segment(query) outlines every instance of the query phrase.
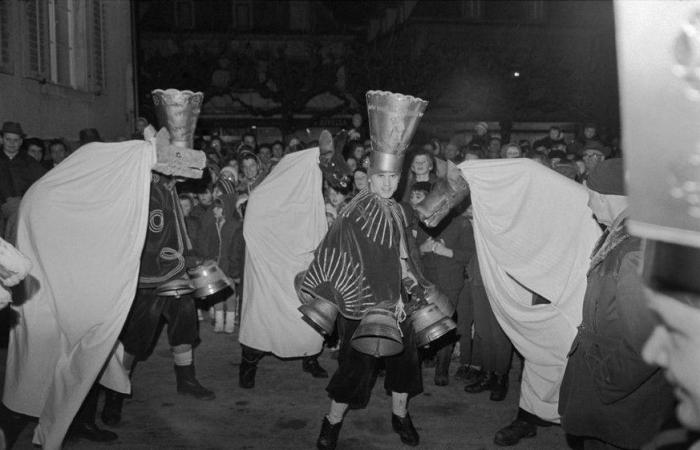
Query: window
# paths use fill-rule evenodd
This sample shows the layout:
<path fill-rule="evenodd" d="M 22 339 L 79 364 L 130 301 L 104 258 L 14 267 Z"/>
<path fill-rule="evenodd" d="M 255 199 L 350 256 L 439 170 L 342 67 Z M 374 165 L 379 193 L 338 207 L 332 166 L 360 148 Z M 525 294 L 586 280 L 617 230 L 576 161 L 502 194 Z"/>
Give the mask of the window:
<path fill-rule="evenodd" d="M 102 0 L 91 0 L 89 15 L 88 13 L 90 29 L 88 47 L 88 86 L 91 91 L 96 92 L 101 92 L 105 87 L 104 53 L 105 37 L 105 17 Z"/>
<path fill-rule="evenodd" d="M 47 34 L 48 23 L 47 22 L 47 15 L 48 9 L 46 4 L 41 0 L 28 0 L 22 3 L 24 7 L 25 25 L 25 40 L 26 48 L 24 53 L 25 57 L 26 74 L 30 77 L 45 80 L 49 78 L 49 58 Z"/>
<path fill-rule="evenodd" d="M 73 23 L 74 16 L 76 12 L 73 8 L 73 2 L 70 0 L 49 0 L 49 10 L 48 8 L 49 19 L 50 78 L 56 84 L 76 87 L 74 83 L 73 69 L 72 65 L 76 59 L 74 54 L 75 46 L 75 39 Z"/>
<path fill-rule="evenodd" d="M 105 21 L 102 0 L 23 0 L 26 31 L 26 38 L 24 43 L 25 71 L 28 77 L 47 81 L 56 84 L 86 91 L 99 92 L 104 88 L 104 25 Z"/>
<path fill-rule="evenodd" d="M 11 55 L 10 40 L 10 13 L 9 0 L 0 0 L 0 72 L 11 73 L 13 72 Z"/>

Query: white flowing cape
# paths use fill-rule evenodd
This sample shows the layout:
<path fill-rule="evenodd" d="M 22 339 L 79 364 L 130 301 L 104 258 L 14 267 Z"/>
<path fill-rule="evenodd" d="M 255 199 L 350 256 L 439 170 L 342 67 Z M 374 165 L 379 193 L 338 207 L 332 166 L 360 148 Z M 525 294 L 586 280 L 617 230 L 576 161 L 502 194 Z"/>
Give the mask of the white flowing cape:
<path fill-rule="evenodd" d="M 25 195 L 20 206 L 17 248 L 31 260 L 32 268 L 26 280 L 28 293 L 25 302 L 16 299 L 19 322 L 11 330 L 6 369 L 3 403 L 12 410 L 40 418 L 33 441 L 48 449 L 60 449 L 66 431 L 87 393 L 107 362 L 100 384 L 127 394 L 130 390 L 128 377 L 121 364 L 122 352 L 114 352 L 118 337 L 133 301 L 147 226 L 151 169 L 156 161 L 154 143 L 143 141 L 129 141 L 121 143 L 92 143 L 82 147 L 35 183 Z"/>
<path fill-rule="evenodd" d="M 521 389 L 520 407 L 546 420 L 558 422 L 558 396 L 569 350 L 581 321 L 583 300 L 591 252 L 601 233 L 587 205 L 588 195 L 584 187 L 546 167 L 527 159 L 466 161 L 458 166 L 470 186 L 474 215 L 474 231 L 482 278 L 494 313 L 505 332 L 525 360 Z M 532 305 L 532 291 L 550 300 L 551 304 Z"/>
<path fill-rule="evenodd" d="M 278 163 L 270 174 L 251 193 L 246 210 L 243 230 L 246 247 L 239 340 L 241 344 L 285 358 L 313 355 L 321 352 L 323 340 L 322 336 L 303 320 L 298 308 L 301 304 L 294 287 L 294 277 L 300 272 L 307 269 L 313 259 L 313 253 L 327 232 L 327 225 L 322 188 L 322 175 L 319 165 L 319 151 L 317 147 L 287 155 Z"/>

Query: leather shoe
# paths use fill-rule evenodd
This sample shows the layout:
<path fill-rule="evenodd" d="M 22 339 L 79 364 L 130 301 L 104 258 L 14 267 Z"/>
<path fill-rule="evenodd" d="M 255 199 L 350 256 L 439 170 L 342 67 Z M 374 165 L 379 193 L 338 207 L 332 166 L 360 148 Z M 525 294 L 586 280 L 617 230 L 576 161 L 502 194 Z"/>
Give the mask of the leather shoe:
<path fill-rule="evenodd" d="M 465 366 L 461 366 L 455 374 L 455 379 L 459 379 L 465 382 L 465 386 L 470 386 L 480 382 L 483 377 L 485 376 L 485 372 L 483 370 Z"/>
<path fill-rule="evenodd" d="M 507 395 L 508 389 L 508 375 L 503 375 L 495 374 L 495 376 L 491 388 L 491 393 L 489 399 L 492 401 L 503 401 Z"/>
<path fill-rule="evenodd" d="M 189 395 L 201 400 L 212 400 L 216 398 L 216 395 L 210 390 L 201 385 L 197 379 L 196 380 L 194 365 L 184 366 L 175 365 L 176 382 L 178 394 Z"/>
<path fill-rule="evenodd" d="M 496 377 L 494 372 L 487 372 L 481 379 L 478 383 L 472 385 L 468 385 L 464 387 L 464 391 L 468 393 L 480 393 L 492 389 L 494 385 Z"/>
<path fill-rule="evenodd" d="M 321 430 L 319 437 L 317 441 L 317 450 L 334 450 L 337 445 L 339 433 L 342 426 L 342 421 L 336 424 L 331 424 L 326 416 L 324 417 Z"/>
<path fill-rule="evenodd" d="M 494 437 L 494 444 L 501 446 L 512 446 L 517 444 L 521 439 L 534 437 L 537 433 L 537 426 L 521 419 L 517 419 L 497 432 Z"/>
<path fill-rule="evenodd" d="M 67 437 L 70 439 L 84 439 L 95 442 L 109 442 L 118 439 L 118 435 L 112 431 L 101 429 L 94 422 L 90 423 L 82 422 L 80 423 L 75 423 L 70 426 L 67 433 Z"/>
<path fill-rule="evenodd" d="M 406 416 L 402 418 L 392 413 L 392 427 L 395 432 L 399 434 L 401 441 L 405 444 L 411 446 L 417 446 L 419 443 L 419 436 L 413 424 L 409 414 L 407 412 Z"/>
<path fill-rule="evenodd" d="M 328 373 L 325 369 L 321 367 L 316 357 L 312 357 L 310 358 L 303 358 L 302 365 L 303 371 L 310 373 L 314 378 L 328 378 Z"/>

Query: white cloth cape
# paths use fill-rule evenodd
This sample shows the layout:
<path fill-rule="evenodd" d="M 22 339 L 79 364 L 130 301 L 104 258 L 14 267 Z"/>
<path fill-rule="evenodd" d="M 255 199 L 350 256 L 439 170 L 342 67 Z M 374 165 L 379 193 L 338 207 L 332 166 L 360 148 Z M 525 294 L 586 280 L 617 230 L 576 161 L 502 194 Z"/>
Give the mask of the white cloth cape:
<path fill-rule="evenodd" d="M 300 272 L 307 269 L 313 259 L 313 253 L 327 232 L 327 225 L 322 188 L 322 175 L 319 165 L 319 150 L 317 147 L 286 155 L 271 172 L 251 193 L 246 210 L 243 230 L 246 247 L 239 342 L 250 347 L 285 358 L 313 355 L 321 352 L 323 337 L 303 320 L 298 308 L 301 304 L 294 287 L 294 278 Z"/>
<path fill-rule="evenodd" d="M 583 300 L 591 252 L 601 233 L 587 205 L 588 195 L 584 187 L 546 167 L 527 159 L 466 161 L 458 166 L 470 187 L 473 207 L 475 238 L 481 273 L 491 306 L 503 329 L 525 360 L 521 386 L 520 407 L 546 420 L 559 422 L 558 405 L 559 390 L 571 344 L 581 321 Z M 532 306 L 532 291 L 550 300 L 551 304 Z"/>
<path fill-rule="evenodd" d="M 20 206 L 17 248 L 29 258 L 33 266 L 27 278 L 27 299 L 17 307 L 19 322 L 10 332 L 3 401 L 11 410 L 40 418 L 33 440 L 47 449 L 60 449 L 66 430 L 106 362 L 100 383 L 123 394 L 131 391 L 128 377 L 121 363 L 122 352 L 113 350 L 133 300 L 137 284 L 140 258 L 146 234 L 151 170 L 156 161 L 155 144 L 145 141 L 130 141 L 121 143 L 92 143 L 82 147 L 36 182 L 25 195 Z"/>

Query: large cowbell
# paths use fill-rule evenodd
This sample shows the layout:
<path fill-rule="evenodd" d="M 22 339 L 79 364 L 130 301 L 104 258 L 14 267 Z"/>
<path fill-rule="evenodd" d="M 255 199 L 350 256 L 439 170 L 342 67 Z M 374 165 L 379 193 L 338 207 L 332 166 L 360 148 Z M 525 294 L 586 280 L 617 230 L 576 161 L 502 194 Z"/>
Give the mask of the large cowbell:
<path fill-rule="evenodd" d="M 433 284 L 429 284 L 422 286 L 416 285 L 410 292 L 411 298 L 409 319 L 413 329 L 416 341 L 417 347 L 423 347 L 440 338 L 452 330 L 456 329 L 456 323 L 450 318 L 454 313 L 454 307 L 446 296 Z"/>
<path fill-rule="evenodd" d="M 399 327 L 395 313 L 381 308 L 375 307 L 368 310 L 353 334 L 351 341 L 352 347 L 357 351 L 377 357 L 391 356 L 399 353 L 403 351 L 403 344 L 402 333 Z"/>
<path fill-rule="evenodd" d="M 416 343 L 418 347 L 424 347 L 443 336 L 452 330 L 456 329 L 456 323 L 449 317 L 444 314 L 436 304 L 425 302 L 425 305 L 414 311 L 410 316 L 411 324 L 415 334 Z"/>
<path fill-rule="evenodd" d="M 328 335 L 332 334 L 335 326 L 335 322 L 339 311 L 337 306 L 330 301 L 317 296 L 302 287 L 302 284 L 306 271 L 301 271 L 295 278 L 294 283 L 297 294 L 302 303 L 298 309 L 302 314 L 302 319 L 306 322 L 322 335 Z"/>
<path fill-rule="evenodd" d="M 192 283 L 194 289 L 193 296 L 197 298 L 205 298 L 217 293 L 231 286 L 231 284 L 226 276 L 220 269 L 215 261 L 208 260 L 203 263 L 193 268 L 187 270 L 188 275 Z"/>

